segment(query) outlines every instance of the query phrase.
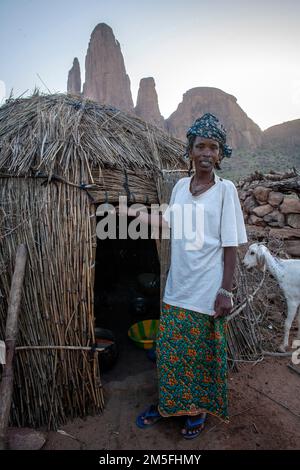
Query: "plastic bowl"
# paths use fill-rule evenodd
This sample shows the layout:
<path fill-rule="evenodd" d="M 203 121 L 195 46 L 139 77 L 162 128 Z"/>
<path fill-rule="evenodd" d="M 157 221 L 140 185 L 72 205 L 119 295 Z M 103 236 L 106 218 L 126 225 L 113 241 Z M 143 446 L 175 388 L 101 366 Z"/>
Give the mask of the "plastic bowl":
<path fill-rule="evenodd" d="M 129 338 L 133 341 L 136 346 L 142 349 L 146 349 L 147 350 L 153 348 L 156 344 L 156 340 L 159 324 L 159 319 L 149 319 L 138 322 L 134 324 L 129 328 L 128 333 Z"/>

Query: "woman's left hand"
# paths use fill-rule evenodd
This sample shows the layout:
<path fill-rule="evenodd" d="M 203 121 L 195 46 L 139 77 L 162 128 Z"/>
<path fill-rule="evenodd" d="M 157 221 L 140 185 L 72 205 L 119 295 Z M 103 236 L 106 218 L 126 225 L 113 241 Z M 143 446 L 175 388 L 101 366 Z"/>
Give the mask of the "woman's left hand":
<path fill-rule="evenodd" d="M 228 297 L 221 294 L 218 294 L 215 301 L 214 308 L 215 311 L 214 318 L 224 317 L 230 314 L 232 307 L 232 303 L 231 298 Z"/>

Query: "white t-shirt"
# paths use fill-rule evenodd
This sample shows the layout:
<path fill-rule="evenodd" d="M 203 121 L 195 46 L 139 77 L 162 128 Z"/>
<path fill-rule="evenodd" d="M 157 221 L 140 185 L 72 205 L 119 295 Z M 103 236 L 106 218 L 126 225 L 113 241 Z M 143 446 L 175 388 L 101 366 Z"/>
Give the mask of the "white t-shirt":
<path fill-rule="evenodd" d="M 166 284 L 163 301 L 171 305 L 211 315 L 215 314 L 214 305 L 218 289 L 221 287 L 223 276 L 223 247 L 240 245 L 247 242 L 247 238 L 243 216 L 236 187 L 230 180 L 222 179 L 215 174 L 215 184 L 202 194 L 198 196 L 193 196 L 189 189 L 191 177 L 184 177 L 177 182 L 173 189 L 169 205 L 163 216 L 171 229 L 171 263 Z"/>

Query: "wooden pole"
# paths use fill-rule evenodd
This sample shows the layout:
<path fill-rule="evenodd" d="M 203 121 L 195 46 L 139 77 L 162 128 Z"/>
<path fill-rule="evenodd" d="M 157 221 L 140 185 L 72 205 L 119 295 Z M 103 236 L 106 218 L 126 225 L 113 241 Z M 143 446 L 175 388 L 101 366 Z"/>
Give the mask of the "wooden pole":
<path fill-rule="evenodd" d="M 5 334 L 6 354 L 6 361 L 0 385 L 0 450 L 7 449 L 8 446 L 6 438 L 6 434 L 9 418 L 12 398 L 13 386 L 13 361 L 15 346 L 18 330 L 18 316 L 21 298 L 27 255 L 27 251 L 26 246 L 23 244 L 18 247 L 16 254 L 16 259 L 15 268 L 12 281 L 9 299 Z"/>

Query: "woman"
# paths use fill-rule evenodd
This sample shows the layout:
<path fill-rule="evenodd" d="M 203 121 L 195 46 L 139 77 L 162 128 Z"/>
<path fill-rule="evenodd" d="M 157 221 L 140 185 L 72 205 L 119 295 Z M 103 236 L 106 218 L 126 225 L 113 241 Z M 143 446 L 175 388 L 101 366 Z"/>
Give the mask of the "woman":
<path fill-rule="evenodd" d="M 163 417 L 180 416 L 187 416 L 182 432 L 183 438 L 192 439 L 199 435 L 204 428 L 207 412 L 228 423 L 227 400 L 226 316 L 230 313 L 232 306 L 232 285 L 236 259 L 236 246 L 247 242 L 246 233 L 241 209 L 236 188 L 231 181 L 219 178 L 214 171 L 223 157 L 231 155 L 231 150 L 226 144 L 226 131 L 217 118 L 208 112 L 197 120 L 187 133 L 188 143 L 187 151 L 195 170 L 194 176 L 180 179 L 173 188 L 169 206 L 158 223 L 162 225 L 168 224 L 171 229 L 171 263 L 164 294 L 157 345 L 157 363 L 159 394 L 159 404 L 151 406 L 137 418 L 137 425 L 143 428 L 153 424 Z M 178 213 L 181 218 L 181 236 L 174 237 L 176 224 L 178 229 Z M 148 222 L 148 215 L 140 213 L 139 217 L 142 222 Z M 128 215 L 136 215 L 136 211 L 129 209 Z M 187 221 L 190 229 L 185 231 Z"/>

